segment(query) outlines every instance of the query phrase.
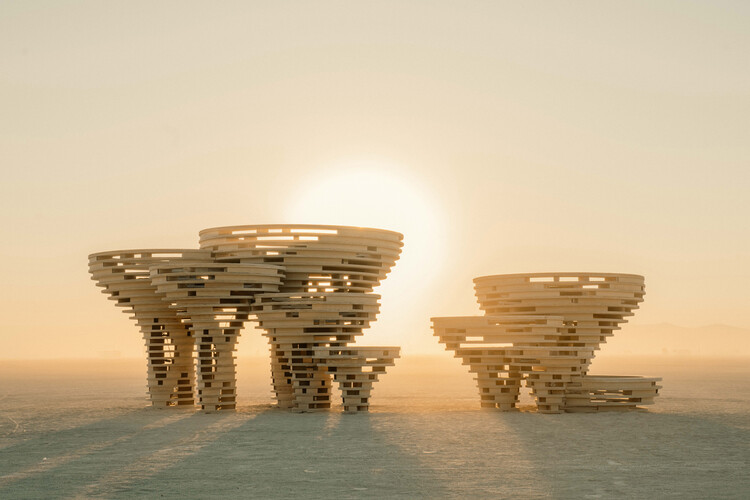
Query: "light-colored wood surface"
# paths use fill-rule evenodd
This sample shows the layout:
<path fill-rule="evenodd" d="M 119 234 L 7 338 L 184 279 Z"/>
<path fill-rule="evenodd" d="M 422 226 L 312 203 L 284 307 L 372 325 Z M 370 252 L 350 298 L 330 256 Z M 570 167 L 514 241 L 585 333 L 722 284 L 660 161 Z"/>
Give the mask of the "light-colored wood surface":
<path fill-rule="evenodd" d="M 379 296 L 370 292 L 386 276 L 398 258 L 402 247 L 402 234 L 384 230 L 335 226 L 289 225 L 257 225 L 253 226 L 235 226 L 207 229 L 200 232 L 200 248 L 211 250 L 217 261 L 280 265 L 284 268 L 285 278 L 279 292 L 259 295 L 252 309 L 271 346 L 273 384 L 279 405 L 298 412 L 330 409 L 332 381 L 329 366 L 314 356 L 317 348 L 343 348 L 349 346 L 374 321 L 379 310 Z M 367 411 L 368 404 L 348 405 L 348 411 Z"/>
<path fill-rule="evenodd" d="M 192 259 L 210 258 L 210 252 L 191 249 L 137 249 L 131 250 L 96 253 L 89 256 L 89 270 L 97 285 L 104 288 L 103 292 L 136 321 L 145 342 L 148 368 L 147 382 L 152 405 L 156 407 L 181 406 L 192 406 L 194 402 L 194 390 L 193 341 L 186 326 L 164 299 L 164 294 L 157 291 L 151 280 L 149 269 L 152 265 L 178 261 L 183 258 Z"/>
<path fill-rule="evenodd" d="M 495 316 L 432 318 L 434 333 L 442 343 L 466 364 L 475 375 L 480 395 L 481 407 L 509 411 L 516 408 L 522 381 L 525 379 L 536 399 L 539 411 L 553 413 L 561 411 L 563 405 L 566 385 L 581 374 L 582 366 L 581 359 L 589 354 L 589 347 L 562 346 L 561 338 L 564 334 L 563 319 L 558 316 L 539 316 L 507 315 Z"/>
<path fill-rule="evenodd" d="M 251 304 L 255 294 L 278 290 L 283 277 L 280 266 L 248 264 L 218 263 L 208 259 L 204 261 L 187 261 L 157 264 L 150 267 L 151 280 L 157 291 L 183 321 L 195 343 L 196 365 L 196 394 L 200 408 L 209 411 L 236 408 L 236 366 L 234 353 L 240 332 L 249 316 Z"/>
<path fill-rule="evenodd" d="M 638 275 L 607 273 L 534 273 L 487 276 L 474 279 L 475 292 L 484 317 L 432 318 L 434 334 L 475 373 L 482 407 L 491 407 L 506 411 L 515 409 L 521 383 L 524 379 L 535 397 L 539 412 L 625 410 L 652 403 L 660 387 L 657 378 L 589 376 L 587 372 L 596 351 L 637 309 L 645 293 L 644 278 Z"/>
<path fill-rule="evenodd" d="M 364 347 L 351 345 L 377 317 L 380 297 L 371 292 L 394 266 L 402 247 L 402 235 L 393 231 L 343 226 L 291 225 L 257 225 L 211 228 L 200 232 L 200 250 L 131 250 L 91 254 L 89 258 L 92 277 L 119 306 L 128 308 L 140 327 L 147 346 L 149 369 L 148 384 L 153 406 L 162 407 L 199 405 L 206 411 L 234 409 L 236 398 L 235 349 L 240 332 L 249 316 L 256 317 L 271 347 L 271 373 L 278 406 L 301 412 L 330 409 L 332 382 L 339 384 L 346 412 L 368 411 L 373 383 L 399 355 L 398 347 Z"/>
<path fill-rule="evenodd" d="M 327 371 L 332 374 L 335 382 L 339 384 L 342 395 L 344 411 L 351 413 L 366 411 L 369 409 L 369 401 L 373 386 L 380 374 L 385 374 L 386 367 L 395 365 L 394 360 L 399 357 L 400 347 L 315 347 L 314 352 L 314 358 L 320 364 L 326 367 Z"/>

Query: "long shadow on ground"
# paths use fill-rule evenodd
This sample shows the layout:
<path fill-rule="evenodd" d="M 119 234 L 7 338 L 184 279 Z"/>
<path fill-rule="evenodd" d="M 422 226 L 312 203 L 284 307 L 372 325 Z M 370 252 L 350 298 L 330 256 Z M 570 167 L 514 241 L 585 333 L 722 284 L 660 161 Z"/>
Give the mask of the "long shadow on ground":
<path fill-rule="evenodd" d="M 490 411 L 462 411 L 344 415 L 340 413 L 294 414 L 264 406 L 211 414 L 177 411 L 139 410 L 76 428 L 44 434 L 0 450 L 0 498 L 203 498 L 211 496 L 270 498 L 460 498 L 465 497 L 500 498 L 737 497 L 750 490 L 750 430 L 729 418 L 691 414 L 644 413 L 580 415 L 503 414 Z"/>
<path fill-rule="evenodd" d="M 116 497 L 162 495 L 166 498 L 198 498 L 213 494 L 234 497 L 279 498 L 384 498 L 445 497 L 448 492 L 439 474 L 425 466 L 378 430 L 374 421 L 396 417 L 388 414 L 344 415 L 340 413 L 296 414 L 274 410 L 258 414 L 178 462 L 152 475 L 129 481 L 127 488 L 115 493 Z"/>

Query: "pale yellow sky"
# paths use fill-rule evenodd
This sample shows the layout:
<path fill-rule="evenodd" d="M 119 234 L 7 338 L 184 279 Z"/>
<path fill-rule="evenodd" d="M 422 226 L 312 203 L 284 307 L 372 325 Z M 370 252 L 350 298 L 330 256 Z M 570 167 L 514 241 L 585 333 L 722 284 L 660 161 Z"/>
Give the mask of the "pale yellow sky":
<path fill-rule="evenodd" d="M 220 225 L 266 223 L 351 224 L 398 230 L 405 233 L 404 255 L 382 287 L 383 313 L 364 343 L 402 345 L 406 353 L 442 352 L 429 329 L 429 316 L 478 314 L 470 279 L 485 274 L 558 270 L 638 273 L 646 276 L 647 297 L 632 323 L 696 326 L 721 323 L 745 328 L 750 294 L 750 201 L 750 57 L 750 5 L 745 2 L 317 2 L 126 2 L 0 2 L 0 147 L 3 286 L 0 290 L 0 358 L 96 357 L 110 351 L 140 357 L 142 340 L 136 328 L 89 280 L 86 257 L 90 252 L 121 248 L 197 246 L 199 229 Z M 240 353 L 260 353 L 264 341 L 250 329 Z"/>

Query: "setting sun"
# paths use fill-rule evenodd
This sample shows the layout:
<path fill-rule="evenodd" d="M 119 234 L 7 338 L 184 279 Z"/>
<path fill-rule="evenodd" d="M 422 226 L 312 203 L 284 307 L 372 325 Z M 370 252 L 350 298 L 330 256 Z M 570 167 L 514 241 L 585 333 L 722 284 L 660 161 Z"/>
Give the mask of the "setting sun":
<path fill-rule="evenodd" d="M 404 248 L 397 272 L 406 277 L 424 282 L 429 281 L 435 270 L 442 266 L 445 254 L 446 240 L 445 225 L 439 222 L 445 218 L 440 203 L 409 171 L 408 167 L 372 161 L 350 161 L 323 168 L 309 179 L 305 179 L 292 191 L 289 206 L 283 209 L 286 220 L 302 223 L 321 223 L 380 228 L 387 228 L 404 234 Z"/>
<path fill-rule="evenodd" d="M 706 2 L 462 2 L 448 1 L 124 2 L 0 1 L 0 200 L 2 283 L 0 290 L 0 498 L 414 498 L 738 498 L 750 492 L 750 331 L 747 314 L 750 297 L 750 126 L 750 1 L 729 0 Z"/>

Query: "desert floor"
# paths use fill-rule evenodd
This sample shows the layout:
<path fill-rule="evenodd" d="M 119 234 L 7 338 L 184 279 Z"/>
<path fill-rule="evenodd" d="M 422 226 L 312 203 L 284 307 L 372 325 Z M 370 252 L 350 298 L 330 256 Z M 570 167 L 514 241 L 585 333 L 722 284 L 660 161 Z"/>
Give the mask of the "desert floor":
<path fill-rule="evenodd" d="M 750 498 L 750 359 L 646 358 L 605 358 L 595 360 L 593 373 L 659 375 L 664 378 L 662 394 L 648 412 L 544 415 L 529 411 L 502 413 L 479 409 L 471 377 L 459 362 L 448 356 L 401 359 L 375 388 L 371 414 L 347 415 L 339 413 L 293 414 L 272 408 L 267 359 L 239 359 L 239 410 L 209 414 L 188 410 L 155 410 L 146 407 L 145 363 L 138 360 L 62 362 L 0 362 L 0 498 L 204 498 L 217 496 L 251 498 L 509 498 Z M 531 400 L 524 396 L 524 408 L 530 409 Z"/>

